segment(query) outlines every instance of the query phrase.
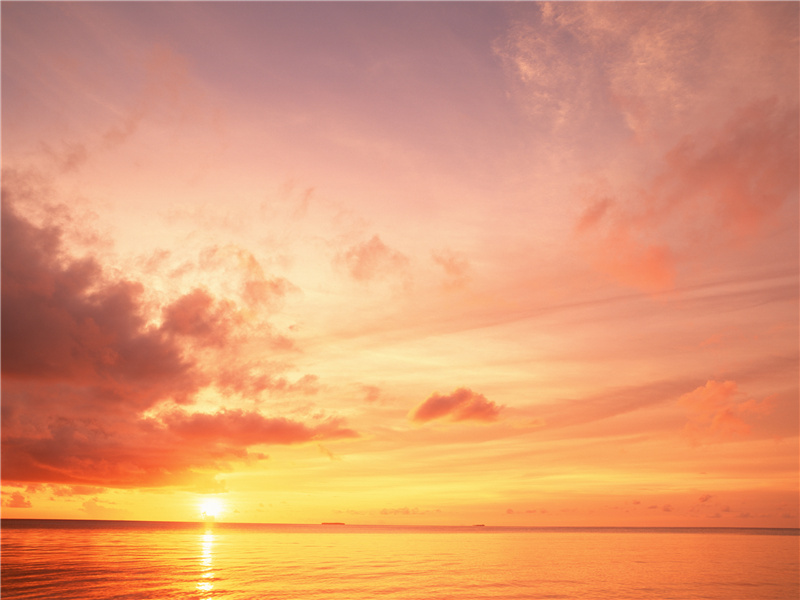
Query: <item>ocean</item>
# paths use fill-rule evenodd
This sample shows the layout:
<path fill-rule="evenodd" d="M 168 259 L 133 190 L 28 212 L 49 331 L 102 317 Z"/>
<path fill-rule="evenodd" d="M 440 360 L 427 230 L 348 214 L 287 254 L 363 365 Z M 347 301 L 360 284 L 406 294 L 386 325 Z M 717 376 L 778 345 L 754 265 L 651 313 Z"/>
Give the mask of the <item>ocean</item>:
<path fill-rule="evenodd" d="M 339 525 L 319 525 L 2 520 L 0 590 L 3 599 L 102 600 L 120 599 L 273 600 L 407 600 L 658 599 L 793 600 L 800 597 L 798 561 L 800 552 L 798 529 L 726 529 L 470 527 L 410 527 Z"/>

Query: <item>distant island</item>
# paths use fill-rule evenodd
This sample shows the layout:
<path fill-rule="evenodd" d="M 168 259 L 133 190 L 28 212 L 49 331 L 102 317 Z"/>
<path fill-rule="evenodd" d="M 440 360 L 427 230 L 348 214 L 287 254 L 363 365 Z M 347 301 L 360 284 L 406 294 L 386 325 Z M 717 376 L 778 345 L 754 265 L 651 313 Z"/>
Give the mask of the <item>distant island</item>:
<path fill-rule="evenodd" d="M 341 522 L 323 522 L 320 524 L 325 525 L 345 525 L 345 523 Z"/>

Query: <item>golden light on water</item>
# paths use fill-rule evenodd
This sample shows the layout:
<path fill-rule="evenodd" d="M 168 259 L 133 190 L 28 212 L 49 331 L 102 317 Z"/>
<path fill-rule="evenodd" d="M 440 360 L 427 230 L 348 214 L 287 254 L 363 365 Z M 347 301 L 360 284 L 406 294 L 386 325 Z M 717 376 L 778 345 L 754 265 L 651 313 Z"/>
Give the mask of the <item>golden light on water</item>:
<path fill-rule="evenodd" d="M 197 592 L 205 593 L 211 593 L 214 587 L 213 554 L 214 534 L 210 531 L 206 531 L 201 537 L 200 579 L 196 585 Z"/>

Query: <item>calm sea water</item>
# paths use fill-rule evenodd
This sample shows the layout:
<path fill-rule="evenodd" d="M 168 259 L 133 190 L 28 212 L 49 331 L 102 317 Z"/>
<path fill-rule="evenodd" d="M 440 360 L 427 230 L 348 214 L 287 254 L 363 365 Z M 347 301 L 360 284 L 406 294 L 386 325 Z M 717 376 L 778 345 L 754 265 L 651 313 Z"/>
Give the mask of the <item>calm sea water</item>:
<path fill-rule="evenodd" d="M 420 527 L 205 524 L 90 521 L 50 521 L 2 520 L 2 599 L 110 599 L 329 600 L 396 599 L 400 600 L 591 599 L 772 599 L 787 600 L 800 598 L 798 562 L 798 529 L 638 529 L 588 528 Z"/>

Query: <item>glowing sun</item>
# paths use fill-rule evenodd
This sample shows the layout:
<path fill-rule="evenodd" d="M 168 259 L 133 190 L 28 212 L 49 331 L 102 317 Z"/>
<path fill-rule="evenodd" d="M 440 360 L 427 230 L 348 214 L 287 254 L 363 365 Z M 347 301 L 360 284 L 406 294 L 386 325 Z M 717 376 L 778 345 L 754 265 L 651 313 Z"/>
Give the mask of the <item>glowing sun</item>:
<path fill-rule="evenodd" d="M 223 510 L 223 504 L 218 498 L 207 498 L 202 501 L 200 506 L 201 512 L 201 517 L 205 519 L 217 519 Z"/>

